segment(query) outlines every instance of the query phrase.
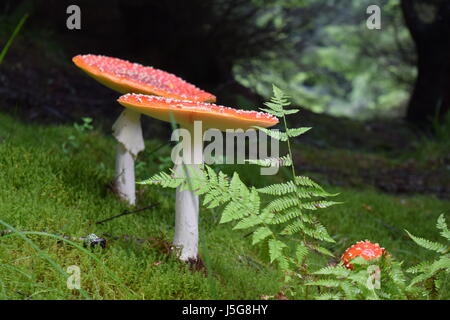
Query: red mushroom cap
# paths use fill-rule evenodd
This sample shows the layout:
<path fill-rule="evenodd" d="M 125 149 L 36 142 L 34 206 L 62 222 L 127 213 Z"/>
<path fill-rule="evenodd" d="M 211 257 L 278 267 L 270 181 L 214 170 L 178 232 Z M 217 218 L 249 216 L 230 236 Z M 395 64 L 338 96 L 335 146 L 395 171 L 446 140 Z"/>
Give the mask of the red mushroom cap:
<path fill-rule="evenodd" d="M 353 265 L 349 263 L 354 257 L 360 256 L 367 260 L 375 259 L 385 254 L 385 249 L 381 247 L 377 244 L 373 244 L 367 240 L 358 242 L 347 249 L 343 254 L 341 258 L 341 261 L 344 267 L 348 269 L 353 269 Z"/>
<path fill-rule="evenodd" d="M 170 122 L 170 113 L 172 113 L 176 122 L 183 126 L 187 126 L 192 125 L 194 121 L 202 121 L 202 125 L 204 129 L 215 128 L 224 131 L 227 129 L 247 129 L 253 126 L 270 127 L 278 123 L 278 119 L 270 114 L 254 111 L 241 110 L 208 103 L 196 102 L 184 100 L 179 100 L 139 94 L 127 94 L 120 97 L 118 101 L 121 105 L 160 120 Z"/>
<path fill-rule="evenodd" d="M 216 96 L 204 91 L 176 76 L 170 73 L 150 67 L 143 66 L 139 64 L 116 58 L 98 55 L 78 55 L 72 59 L 75 64 L 89 75 L 104 85 L 123 94 L 126 93 L 139 93 L 162 96 L 170 98 L 204 102 L 216 102 Z"/>

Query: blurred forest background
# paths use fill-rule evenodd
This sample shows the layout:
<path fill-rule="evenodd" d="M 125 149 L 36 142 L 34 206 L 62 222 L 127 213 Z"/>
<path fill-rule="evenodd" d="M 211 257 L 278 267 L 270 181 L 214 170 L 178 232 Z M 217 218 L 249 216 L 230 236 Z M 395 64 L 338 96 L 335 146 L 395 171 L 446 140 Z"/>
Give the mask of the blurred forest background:
<path fill-rule="evenodd" d="M 53 83 L 28 83 L 26 79 L 18 81 L 17 71 L 13 79 L 5 69 L 0 78 L 2 99 L 15 104 L 19 101 L 31 105 L 37 101 L 32 92 L 27 93 L 22 91 L 37 89 L 47 111 L 64 118 L 69 104 L 84 104 L 64 96 L 77 91 L 75 80 L 68 81 L 55 71 L 58 61 L 65 61 L 68 65 L 72 56 L 82 53 L 91 53 L 109 55 L 152 66 L 174 73 L 204 89 L 217 94 L 219 103 L 245 107 L 255 107 L 270 96 L 272 84 L 276 84 L 290 95 L 295 103 L 314 112 L 357 119 L 390 118 L 405 118 L 409 123 L 426 127 L 438 119 L 443 119 L 450 105 L 450 3 L 445 0 L 370 0 L 347 1 L 329 0 L 169 0 L 165 1 L 121 0 L 96 1 L 86 0 L 36 0 L 32 1 L 0 0 L 0 45 L 4 43 L 22 16 L 28 12 L 29 18 L 25 25 L 21 51 L 8 57 L 12 63 L 22 58 L 22 66 L 28 74 L 34 71 Z M 66 7 L 71 4 L 79 4 L 82 14 L 82 30 L 68 30 L 66 26 Z M 369 5 L 378 5 L 381 9 L 381 30 L 370 30 L 365 26 L 369 15 L 366 11 Z M 59 106 L 57 101 L 59 96 L 66 101 Z M 46 101 L 45 92 L 53 94 Z M 70 73 L 77 71 L 60 67 Z M 98 102 L 97 96 L 89 105 Z"/>

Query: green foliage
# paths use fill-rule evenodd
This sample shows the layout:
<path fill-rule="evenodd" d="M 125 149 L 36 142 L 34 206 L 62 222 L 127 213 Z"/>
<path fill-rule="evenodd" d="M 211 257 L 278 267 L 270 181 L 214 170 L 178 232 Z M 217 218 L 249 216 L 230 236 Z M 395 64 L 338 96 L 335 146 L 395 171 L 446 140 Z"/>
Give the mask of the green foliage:
<path fill-rule="evenodd" d="M 204 218 L 202 238 L 208 246 L 211 262 L 208 274 L 217 288 L 217 296 L 212 296 L 209 281 L 202 272 L 193 271 L 162 250 L 161 245 L 170 245 L 173 229 L 174 197 L 166 192 L 148 192 L 138 187 L 138 207 L 159 203 L 154 209 L 140 213 L 126 216 L 101 224 L 94 223 L 130 209 L 127 204 L 120 201 L 108 187 L 114 176 L 115 139 L 109 134 L 100 132 L 97 128 L 79 133 L 73 125 L 63 126 L 47 126 L 25 123 L 0 113 L 0 219 L 21 232 L 0 237 L 0 299 L 73 300 L 86 298 L 77 290 L 69 290 L 66 286 L 67 278 L 52 264 L 58 264 L 65 272 L 70 265 L 79 265 L 81 272 L 81 286 L 93 300 L 144 299 L 259 299 L 260 295 L 276 293 L 279 289 L 276 271 L 261 262 L 258 252 L 252 252 L 250 243 L 239 234 Z M 73 237 L 84 237 L 90 233 L 94 233 L 108 240 L 107 248 L 84 249 L 81 242 L 72 243 L 54 235 L 65 235 Z M 83 153 L 71 148 L 70 157 L 62 151 L 61 144 L 71 135 L 77 136 L 83 148 Z M 143 152 L 141 160 L 148 163 L 152 160 Z M 161 141 L 145 141 L 149 145 L 159 146 Z M 237 260 L 244 253 L 248 263 Z M 12 229 L 7 226 L 0 226 L 0 236 L 4 229 Z M 157 170 L 157 166 L 150 166 L 151 174 Z M 137 243 L 134 239 L 146 239 L 145 243 Z M 201 245 L 202 257 L 205 257 L 205 250 Z M 118 282 L 112 277 L 111 272 L 117 277 Z M 260 265 L 258 271 L 253 264 Z"/>
<path fill-rule="evenodd" d="M 72 150 L 76 150 L 80 148 L 80 143 L 79 139 L 80 135 L 88 131 L 92 131 L 94 127 L 92 126 L 93 119 L 89 117 L 83 117 L 81 123 L 74 123 L 74 127 L 76 131 L 76 134 L 72 134 L 68 136 L 67 141 L 66 141 L 62 144 L 62 148 L 64 153 L 68 153 Z"/>
<path fill-rule="evenodd" d="M 270 263 L 277 263 L 280 270 L 284 272 L 285 289 L 293 296 L 305 295 L 306 299 L 415 299 L 435 296 L 439 290 L 445 292 L 450 260 L 447 246 L 408 234 L 418 245 L 444 255 L 434 262 L 424 262 L 406 271 L 420 274 L 409 282 L 402 268 L 402 263 L 398 262 L 389 255 L 368 261 L 358 257 L 352 260 L 354 270 L 349 270 L 340 265 L 328 266 L 313 272 L 308 266 L 307 259 L 312 251 L 330 257 L 335 257 L 323 244 L 335 242 L 319 219 L 315 211 L 332 206 L 339 203 L 325 199 L 336 195 L 328 193 L 318 184 L 308 177 L 296 175 L 292 160 L 289 132 L 301 133 L 308 131 L 302 128 L 292 129 L 287 127 L 286 116 L 299 111 L 295 109 L 285 109 L 290 103 L 282 91 L 274 87 L 274 96 L 262 111 L 281 117 L 285 125 L 285 131 L 263 130 L 271 137 L 287 142 L 289 153 L 277 163 L 274 159 L 253 160 L 251 163 L 263 166 L 284 164 L 288 162 L 292 170 L 292 180 L 256 188 L 245 184 L 236 172 L 230 177 L 222 172 L 217 172 L 205 165 L 198 171 L 192 171 L 187 177 L 174 173 L 158 173 L 143 183 L 160 185 L 164 187 L 192 188 L 198 195 L 203 196 L 203 204 L 206 208 L 213 209 L 219 206 L 223 208 L 220 223 L 234 223 L 234 230 L 249 230 L 252 237 L 252 245 L 258 245 L 266 249 Z M 442 215 L 437 225 L 442 235 L 448 239 L 449 231 Z M 433 279 L 433 289 L 416 285 Z"/>
<path fill-rule="evenodd" d="M 400 263 L 393 261 L 388 257 L 383 256 L 377 259 L 367 261 L 360 257 L 351 260 L 354 270 L 347 269 L 341 265 L 329 266 L 312 273 L 311 278 L 305 285 L 317 289 L 311 298 L 316 299 L 322 299 L 323 295 L 332 296 L 336 299 L 356 300 L 393 299 L 397 300 L 402 299 L 407 299 L 406 282 Z"/>
<path fill-rule="evenodd" d="M 400 114 L 408 100 L 416 73 L 414 45 L 409 32 L 404 23 L 399 0 L 367 0 L 353 1 L 306 0 L 302 1 L 279 1 L 267 10 L 267 15 L 278 15 L 284 26 L 284 36 L 290 45 L 280 53 L 275 49 L 270 52 L 270 59 L 266 60 L 257 59 L 247 60 L 235 66 L 234 71 L 239 82 L 266 97 L 271 94 L 271 84 L 276 83 L 283 87 L 295 103 L 316 112 L 323 112 L 335 115 L 359 118 L 378 117 L 382 115 L 394 116 Z M 366 10 L 369 5 L 378 5 L 382 10 L 382 30 L 369 30 L 366 26 L 367 15 Z"/>
<path fill-rule="evenodd" d="M 355 270 L 346 269 L 342 265 L 328 266 L 313 273 L 310 280 L 305 285 L 318 288 L 314 298 L 332 297 L 338 299 L 415 299 L 426 298 L 431 299 L 444 298 L 450 272 L 450 260 L 449 247 L 439 243 L 414 236 L 406 231 L 410 238 L 421 247 L 442 254 L 435 261 L 424 261 L 413 267 L 406 269 L 406 273 L 416 274 L 409 282 L 402 268 L 402 263 L 398 262 L 389 255 L 367 261 L 360 257 L 351 260 Z M 438 218 L 437 226 L 441 235 L 450 242 L 450 234 L 443 215 Z"/>
<path fill-rule="evenodd" d="M 408 269 L 407 272 L 417 275 L 412 280 L 409 286 L 410 287 L 421 283 L 426 286 L 427 290 L 424 290 L 423 294 L 427 294 L 431 298 L 440 298 L 444 291 L 444 287 L 448 285 L 450 273 L 450 245 L 449 247 L 450 239 L 450 232 L 448 228 L 443 213 L 438 219 L 436 226 L 440 232 L 440 234 L 447 242 L 447 246 L 438 242 L 432 241 L 415 236 L 406 231 L 410 238 L 419 246 L 426 249 L 441 254 L 433 261 L 423 262 L 416 266 Z"/>
<path fill-rule="evenodd" d="M 94 223 L 130 208 L 117 200 L 107 186 L 114 176 L 114 148 L 117 142 L 107 133 L 101 133 L 96 129 L 79 134 L 73 126 L 45 126 L 22 122 L 0 113 L 0 218 L 19 230 L 45 230 L 49 233 L 82 237 L 90 233 L 143 238 L 161 237 L 169 241 L 173 235 L 174 193 L 138 187 L 138 206 L 160 203 L 155 209 L 117 219 L 98 225 Z M 312 277 L 311 273 L 322 268 L 330 262 L 326 256 L 316 254 L 312 242 L 306 247 L 297 246 L 293 256 L 303 264 L 290 286 L 291 290 L 281 283 L 279 270 L 269 263 L 264 226 L 255 228 L 255 232 L 245 238 L 241 232 L 232 231 L 227 224 L 217 224 L 222 213 L 216 208 L 202 211 L 200 228 L 202 232 L 200 252 L 203 257 L 208 253 L 211 263 L 208 267 L 208 279 L 200 272 L 193 272 L 159 250 L 155 242 L 147 241 L 143 244 L 110 238 L 107 249 L 92 252 L 101 263 L 75 247 L 43 235 L 26 235 L 46 254 L 64 268 L 78 264 L 82 273 L 81 285 L 93 299 L 214 299 L 209 283 L 210 279 L 216 286 L 218 299 L 260 299 L 264 296 L 274 297 L 282 290 L 292 299 L 345 299 L 336 290 L 322 289 L 319 295 L 316 286 L 305 286 L 304 281 L 320 280 Z M 364 238 L 376 239 L 408 267 L 433 259 L 434 251 L 422 250 L 401 231 L 393 231 L 385 224 L 414 231 L 422 237 L 438 242 L 432 222 L 449 207 L 450 202 L 428 195 L 389 195 L 364 186 L 353 188 L 326 185 L 327 190 L 345 195 L 346 205 L 336 206 L 321 211 L 321 220 L 337 242 L 325 247 L 337 256 L 351 243 Z M 18 236 L 0 237 L 0 299 L 81 299 L 80 293 L 66 289 L 66 282 L 33 247 Z M 86 152 L 71 152 L 69 158 L 60 148 L 68 135 L 77 135 Z M 243 171 L 236 166 L 242 181 L 252 181 L 259 170 L 257 166 L 245 166 Z M 140 160 L 150 164 L 147 177 L 158 171 L 158 162 L 153 163 L 148 153 L 141 153 Z M 258 180 L 260 187 L 282 182 L 278 176 L 261 176 Z M 137 295 L 132 295 L 109 276 L 106 269 L 110 270 Z M 449 299 L 450 287 L 443 282 L 439 298 Z M 161 140 L 146 141 L 150 152 L 160 145 Z M 430 279 L 412 287 L 430 286 Z M 159 154 L 165 156 L 171 152 L 167 149 L 159 149 Z M 256 245 L 252 245 L 253 238 L 265 238 Z M 365 204 L 374 208 L 370 212 L 363 209 Z M 412 296 L 422 299 L 427 299 L 428 294 Z M 308 155 L 309 149 L 303 149 L 303 154 Z M 257 192 L 263 199 L 267 195 Z"/>
<path fill-rule="evenodd" d="M 425 163 L 432 161 L 445 165 L 447 160 L 449 156 L 450 144 L 450 112 L 445 115 L 444 119 L 435 119 L 432 123 L 432 135 L 424 135 L 414 142 L 415 150 L 414 154 L 409 156 L 420 160 Z"/>
<path fill-rule="evenodd" d="M 28 12 L 22 16 L 22 17 L 17 24 L 8 40 L 0 51 L 0 65 L 1 65 L 4 59 L 14 40 L 19 33 L 29 16 Z"/>

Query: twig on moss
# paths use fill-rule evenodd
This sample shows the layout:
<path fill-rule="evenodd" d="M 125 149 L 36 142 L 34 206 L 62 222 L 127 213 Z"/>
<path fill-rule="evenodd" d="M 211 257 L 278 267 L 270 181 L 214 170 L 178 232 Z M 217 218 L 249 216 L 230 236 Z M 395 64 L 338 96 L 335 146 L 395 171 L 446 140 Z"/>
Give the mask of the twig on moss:
<path fill-rule="evenodd" d="M 107 222 L 116 218 L 130 214 L 138 213 L 143 211 L 151 209 L 160 204 L 158 203 L 157 203 L 131 211 L 126 210 L 119 214 L 96 222 L 96 224 L 101 224 Z"/>

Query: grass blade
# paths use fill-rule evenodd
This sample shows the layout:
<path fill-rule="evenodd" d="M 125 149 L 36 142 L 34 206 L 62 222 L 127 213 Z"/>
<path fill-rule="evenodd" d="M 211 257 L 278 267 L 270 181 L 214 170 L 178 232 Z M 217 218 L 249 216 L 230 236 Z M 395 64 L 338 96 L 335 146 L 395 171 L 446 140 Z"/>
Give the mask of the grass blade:
<path fill-rule="evenodd" d="M 22 28 L 27 19 L 28 19 L 29 15 L 28 13 L 27 13 L 23 15 L 18 24 L 16 26 L 13 32 L 5 45 L 2 49 L 0 53 L 0 63 L 1 65 L 7 53 L 15 38 L 18 34 Z"/>

